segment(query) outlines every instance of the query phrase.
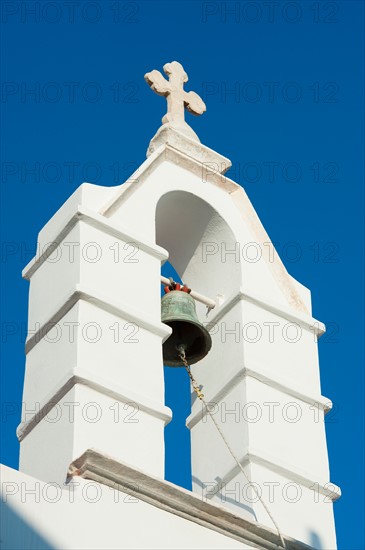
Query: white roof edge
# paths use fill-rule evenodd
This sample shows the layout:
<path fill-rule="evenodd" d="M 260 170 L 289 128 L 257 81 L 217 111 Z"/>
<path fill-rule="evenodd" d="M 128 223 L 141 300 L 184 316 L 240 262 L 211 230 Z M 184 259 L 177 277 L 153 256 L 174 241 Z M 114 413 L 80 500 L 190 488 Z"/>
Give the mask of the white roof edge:
<path fill-rule="evenodd" d="M 238 516 L 226 508 L 203 500 L 190 491 L 164 480 L 154 477 L 117 460 L 94 449 L 87 449 L 82 455 L 71 463 L 69 470 L 69 480 L 75 476 L 92 480 L 130 494 L 137 498 L 164 510 L 221 533 L 244 543 L 249 544 L 261 549 L 276 550 L 282 546 L 278 533 L 260 524 Z M 287 550 L 311 550 L 308 545 L 284 535 Z"/>

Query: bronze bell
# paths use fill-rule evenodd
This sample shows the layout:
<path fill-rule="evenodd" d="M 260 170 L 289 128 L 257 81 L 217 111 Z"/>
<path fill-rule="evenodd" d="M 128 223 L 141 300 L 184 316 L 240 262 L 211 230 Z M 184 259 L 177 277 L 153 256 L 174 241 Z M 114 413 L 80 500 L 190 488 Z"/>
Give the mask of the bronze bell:
<path fill-rule="evenodd" d="M 190 291 L 185 287 L 181 290 L 174 290 L 170 291 L 167 286 L 166 292 L 161 301 L 161 312 L 162 322 L 166 324 L 172 328 L 172 335 L 163 343 L 163 354 L 164 364 L 175 367 L 180 366 L 185 366 L 179 355 L 179 349 L 183 348 L 185 352 L 186 358 L 188 364 L 194 364 L 207 355 L 212 345 L 211 337 L 208 331 L 200 322 L 196 313 L 195 302 L 188 292 Z M 174 288 L 180 288 L 179 284 Z"/>

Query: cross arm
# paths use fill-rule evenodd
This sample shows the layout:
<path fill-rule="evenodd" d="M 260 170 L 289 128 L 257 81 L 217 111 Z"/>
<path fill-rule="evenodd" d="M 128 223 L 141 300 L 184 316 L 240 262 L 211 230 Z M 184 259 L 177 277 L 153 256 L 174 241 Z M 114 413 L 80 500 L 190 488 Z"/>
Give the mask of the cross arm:
<path fill-rule="evenodd" d="M 200 97 L 199 95 L 192 91 L 185 93 L 184 104 L 187 110 L 191 113 L 195 115 L 199 115 L 203 114 L 206 110 L 206 106 L 204 102 Z"/>
<path fill-rule="evenodd" d="M 153 70 L 152 72 L 146 73 L 144 77 L 146 81 L 153 91 L 160 95 L 165 96 L 170 92 L 170 88 L 169 83 L 162 75 L 159 71 Z"/>

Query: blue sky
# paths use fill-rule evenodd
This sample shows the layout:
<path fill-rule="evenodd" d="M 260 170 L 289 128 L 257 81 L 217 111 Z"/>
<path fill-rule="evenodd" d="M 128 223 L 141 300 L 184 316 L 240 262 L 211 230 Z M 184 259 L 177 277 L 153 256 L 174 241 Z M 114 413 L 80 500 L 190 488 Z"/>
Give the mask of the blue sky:
<path fill-rule="evenodd" d="M 24 369 L 24 336 L 27 319 L 28 283 L 21 279 L 21 270 L 33 255 L 38 231 L 77 187 L 85 180 L 109 187 L 123 182 L 144 159 L 147 145 L 160 124 L 166 102 L 153 94 L 143 80 L 144 73 L 175 59 L 182 63 L 190 76 L 187 87 L 202 95 L 208 111 L 201 118 L 186 116 L 203 143 L 232 159 L 231 177 L 244 187 L 290 274 L 312 290 L 313 315 L 330 328 L 319 344 L 322 393 L 333 400 L 335 406 L 326 423 L 332 481 L 341 486 L 344 495 L 335 505 L 339 549 L 356 550 L 364 548 L 362 529 L 363 517 L 363 224 L 363 3 L 359 1 L 315 2 L 198 2 L 110 1 L 90 2 L 81 0 L 73 9 L 64 2 L 2 2 L 2 102 L 3 124 L 2 167 L 2 401 L 14 404 L 14 413 L 1 420 L 1 462 L 16 468 L 18 464 L 18 445 L 14 431 L 19 421 Z M 167 478 L 189 488 L 189 463 L 188 432 L 183 425 L 189 412 L 188 381 L 182 369 L 166 372 L 166 401 L 174 410 L 174 420 L 166 429 Z"/>

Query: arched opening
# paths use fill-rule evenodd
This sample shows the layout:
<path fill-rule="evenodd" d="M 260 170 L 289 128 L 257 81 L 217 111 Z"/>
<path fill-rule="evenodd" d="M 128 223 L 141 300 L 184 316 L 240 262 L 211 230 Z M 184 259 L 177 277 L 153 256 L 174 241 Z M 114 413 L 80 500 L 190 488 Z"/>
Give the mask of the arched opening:
<path fill-rule="evenodd" d="M 185 488 L 191 491 L 191 462 L 190 457 L 191 453 L 190 432 L 185 423 L 187 417 L 190 413 L 191 406 L 190 389 L 190 381 L 184 368 L 173 368 L 168 366 L 164 366 L 165 398 L 165 405 L 171 408 L 173 415 L 171 422 L 165 428 L 165 479 Z M 162 267 L 161 274 L 167 278 L 171 277 L 177 282 L 181 282 L 180 277 L 172 265 L 167 261 Z M 161 285 L 161 296 L 165 293 Z"/>
<path fill-rule="evenodd" d="M 162 275 L 187 284 L 193 289 L 214 299 L 218 296 L 226 297 L 239 287 L 240 282 L 241 266 L 235 260 L 234 255 L 222 255 L 222 250 L 234 250 L 237 240 L 228 224 L 210 204 L 193 194 L 182 191 L 171 191 L 161 197 L 156 208 L 156 243 L 169 251 L 169 260 L 162 268 Z M 184 368 L 165 367 L 165 404 L 173 410 L 173 419 L 165 430 L 165 479 L 191 490 L 191 458 L 190 431 L 184 424 L 191 411 L 190 381 Z M 216 361 L 219 340 L 215 340 L 216 349 L 212 356 L 208 355 L 201 363 L 203 369 L 209 369 L 209 363 Z M 210 320 L 206 318 L 207 308 L 203 304 L 196 303 L 197 314 L 201 322 Z M 208 374 L 202 370 L 202 380 Z"/>

